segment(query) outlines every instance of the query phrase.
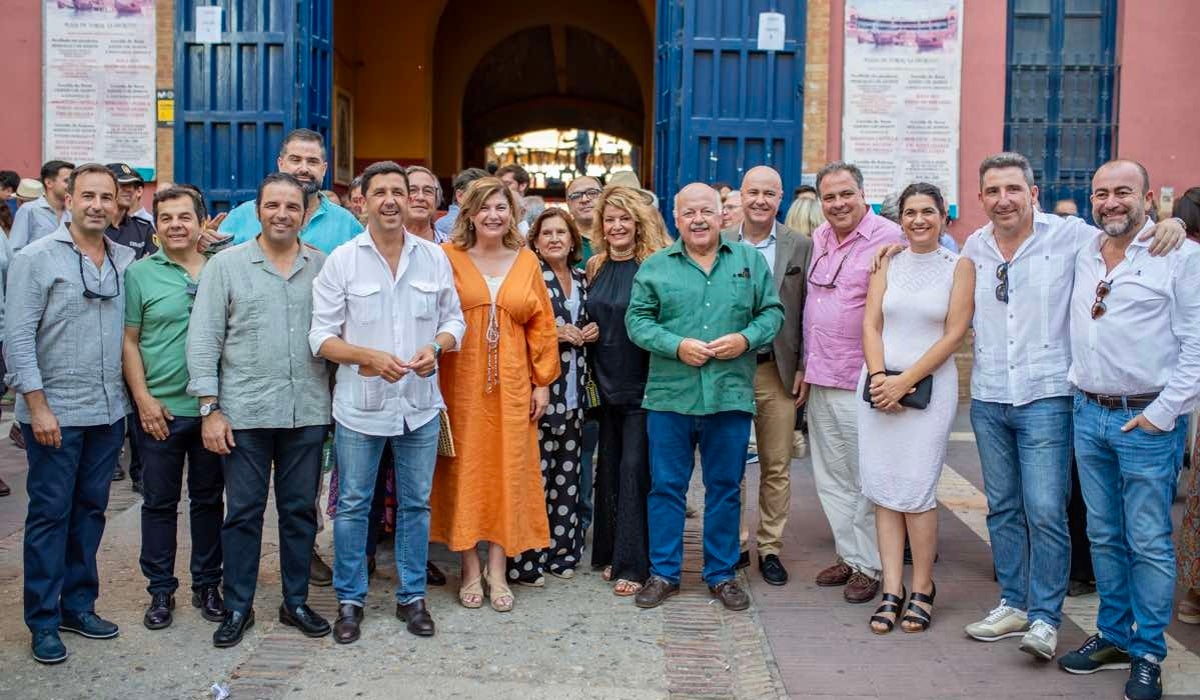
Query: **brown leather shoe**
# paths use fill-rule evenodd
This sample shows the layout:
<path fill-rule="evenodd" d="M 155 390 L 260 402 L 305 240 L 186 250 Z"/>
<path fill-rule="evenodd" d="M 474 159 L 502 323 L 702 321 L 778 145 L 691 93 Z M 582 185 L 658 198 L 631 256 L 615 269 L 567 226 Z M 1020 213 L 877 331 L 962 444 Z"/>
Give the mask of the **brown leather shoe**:
<path fill-rule="evenodd" d="M 748 594 L 735 579 L 729 579 L 709 588 L 710 592 L 714 598 L 719 599 L 727 610 L 736 611 L 746 610 L 750 604 L 750 599 Z"/>
<path fill-rule="evenodd" d="M 425 599 L 421 598 L 406 605 L 397 603 L 395 613 L 397 618 L 408 623 L 406 629 L 411 633 L 418 636 L 432 636 L 436 633 L 433 619 L 426 606 Z"/>
<path fill-rule="evenodd" d="M 23 435 L 18 425 L 14 422 L 10 430 L 9 437 L 16 447 L 21 450 L 25 450 L 26 447 Z"/>
<path fill-rule="evenodd" d="M 680 588 L 678 583 L 671 583 L 665 579 L 658 576 L 651 576 L 640 591 L 636 594 L 634 602 L 637 607 L 644 608 L 653 608 L 662 604 L 666 599 L 679 593 Z"/>
<path fill-rule="evenodd" d="M 338 616 L 333 625 L 333 636 L 336 642 L 342 644 L 348 644 L 357 641 L 360 637 L 360 628 L 364 613 L 361 606 L 346 603 L 340 605 Z"/>
<path fill-rule="evenodd" d="M 863 603 L 872 601 L 879 592 L 880 582 L 856 570 L 850 577 L 843 592 L 844 598 L 848 603 Z"/>
<path fill-rule="evenodd" d="M 818 573 L 815 582 L 818 586 L 828 587 L 841 586 L 846 585 L 854 571 L 850 566 L 840 560 L 832 566 L 830 566 Z"/>

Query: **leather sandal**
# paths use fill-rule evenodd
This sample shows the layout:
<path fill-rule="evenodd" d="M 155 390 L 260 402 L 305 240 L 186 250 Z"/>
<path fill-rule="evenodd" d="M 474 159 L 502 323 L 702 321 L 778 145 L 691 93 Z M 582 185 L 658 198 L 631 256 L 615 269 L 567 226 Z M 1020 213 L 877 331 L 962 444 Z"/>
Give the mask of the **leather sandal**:
<path fill-rule="evenodd" d="M 643 589 L 643 584 L 635 581 L 624 579 L 619 579 L 614 582 L 613 590 L 615 595 L 622 597 L 634 596 Z"/>
<path fill-rule="evenodd" d="M 464 608 L 475 609 L 481 608 L 484 596 L 482 582 L 482 578 L 476 578 L 471 581 L 463 583 L 459 590 L 459 599 Z"/>
<path fill-rule="evenodd" d="M 484 575 L 488 596 L 492 609 L 497 612 L 510 612 L 514 605 L 514 596 L 506 581 L 504 573 L 494 576 L 485 568 Z"/>
<path fill-rule="evenodd" d="M 888 593 L 883 594 L 881 603 L 870 618 L 869 622 L 885 625 L 885 629 L 879 629 L 873 624 L 869 625 L 872 632 L 878 635 L 890 633 L 895 628 L 895 618 L 899 613 L 907 594 L 906 590 L 902 585 L 902 592 L 900 596 Z M 892 614 L 892 618 L 884 617 L 888 614 Z"/>
<path fill-rule="evenodd" d="M 905 614 L 901 620 L 901 629 L 907 633 L 917 633 L 926 631 L 932 623 L 932 609 L 936 593 L 936 584 L 933 584 L 929 594 L 915 592 L 911 594 Z M 916 605 L 916 603 L 923 603 L 929 606 L 927 610 Z"/>

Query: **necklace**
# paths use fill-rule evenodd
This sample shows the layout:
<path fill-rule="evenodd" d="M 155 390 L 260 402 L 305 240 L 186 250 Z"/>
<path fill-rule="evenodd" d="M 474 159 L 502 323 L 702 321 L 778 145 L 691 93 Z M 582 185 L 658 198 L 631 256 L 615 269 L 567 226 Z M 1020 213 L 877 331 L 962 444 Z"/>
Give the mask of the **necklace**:
<path fill-rule="evenodd" d="M 632 246 L 628 251 L 619 252 L 615 249 L 610 249 L 608 252 L 609 259 L 615 261 L 625 261 L 633 258 L 635 254 L 635 250 Z"/>

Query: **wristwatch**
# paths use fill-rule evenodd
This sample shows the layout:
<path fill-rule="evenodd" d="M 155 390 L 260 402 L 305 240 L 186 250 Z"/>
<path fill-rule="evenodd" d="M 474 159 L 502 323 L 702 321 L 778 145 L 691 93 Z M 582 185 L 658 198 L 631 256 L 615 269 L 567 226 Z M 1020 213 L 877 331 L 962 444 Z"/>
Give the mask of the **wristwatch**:
<path fill-rule="evenodd" d="M 201 417 L 206 417 L 216 411 L 220 410 L 220 404 L 216 401 L 211 401 L 213 402 L 204 403 L 199 406 L 199 410 Z"/>
<path fill-rule="evenodd" d="M 435 361 L 440 361 L 440 357 L 443 351 L 442 347 L 439 343 L 433 342 L 435 343 L 430 343 L 430 346 L 433 350 L 435 358 Z"/>

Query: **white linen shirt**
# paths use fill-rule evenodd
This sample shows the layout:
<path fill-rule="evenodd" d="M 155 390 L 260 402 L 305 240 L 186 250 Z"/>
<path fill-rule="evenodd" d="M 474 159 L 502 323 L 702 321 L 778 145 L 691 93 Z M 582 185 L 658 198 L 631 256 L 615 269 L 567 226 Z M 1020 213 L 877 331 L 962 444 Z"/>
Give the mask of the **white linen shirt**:
<path fill-rule="evenodd" d="M 1075 258 L 1078 252 L 1100 232 L 1079 218 L 1066 218 L 1034 212 L 1034 232 L 1019 247 L 1008 266 L 1009 303 L 996 299 L 997 269 L 1004 261 L 996 244 L 992 224 L 987 224 L 969 237 L 961 253 L 976 266 L 974 326 L 974 362 L 971 379 L 971 397 L 979 401 L 1024 405 L 1043 398 L 1070 396 L 1073 391 L 1067 376 L 1071 361 L 1069 301 L 1073 286 Z"/>
<path fill-rule="evenodd" d="M 1188 240 L 1181 249 L 1153 258 L 1148 251 L 1149 241 L 1136 240 L 1155 225 L 1149 220 L 1126 249 L 1125 258 L 1109 272 L 1099 249 L 1106 235 L 1098 234 L 1076 256 L 1070 318 L 1072 361 L 1069 378 L 1076 387 L 1090 393 L 1118 396 L 1162 392 L 1142 413 L 1156 427 L 1165 431 L 1173 430 L 1176 418 L 1192 410 L 1200 393 L 1200 246 Z M 1108 280 L 1112 287 L 1104 300 L 1106 312 L 1093 321 L 1091 311 L 1100 281 Z"/>
<path fill-rule="evenodd" d="M 386 351 L 406 361 L 435 340 L 437 333 L 448 333 L 454 336 L 456 349 L 465 331 L 465 324 L 448 257 L 437 245 L 406 233 L 402 255 L 394 276 L 367 230 L 333 251 L 313 286 L 313 314 L 308 343 L 316 356 L 324 342 L 336 336 L 349 344 Z M 411 371 L 395 383 L 358 374 L 358 365 L 345 364 L 337 369 L 332 414 L 337 422 L 354 431 L 373 436 L 397 436 L 420 427 L 437 417 L 438 410 L 445 408 L 436 374 L 423 378 Z"/>

